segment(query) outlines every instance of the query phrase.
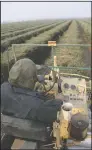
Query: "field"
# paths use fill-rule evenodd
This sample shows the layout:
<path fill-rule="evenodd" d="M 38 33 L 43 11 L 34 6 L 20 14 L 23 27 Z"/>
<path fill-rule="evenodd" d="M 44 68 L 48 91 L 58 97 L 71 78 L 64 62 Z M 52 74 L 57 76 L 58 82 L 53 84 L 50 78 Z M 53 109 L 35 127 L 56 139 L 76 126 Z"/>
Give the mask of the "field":
<path fill-rule="evenodd" d="M 34 62 L 38 64 L 42 64 L 53 65 L 53 62 L 52 51 L 51 47 L 46 46 L 30 45 L 33 44 L 47 44 L 50 40 L 56 41 L 57 44 L 90 44 L 91 42 L 91 23 L 90 19 L 80 19 L 70 20 L 66 19 L 68 20 L 45 20 L 29 22 L 22 22 L 7 24 L 2 24 L 1 27 L 1 66 L 2 72 L 5 78 L 5 80 L 7 80 L 8 74 L 8 60 L 10 69 L 11 67 L 14 63 L 14 56 L 12 46 L 12 44 L 18 44 L 18 45 L 14 47 L 15 52 L 16 54 L 17 60 L 24 57 L 31 58 Z M 78 69 L 74 69 L 68 70 L 68 72 L 73 73 L 77 73 L 85 75 L 90 76 L 91 72 L 88 70 L 80 70 L 78 67 L 82 67 L 88 68 L 91 67 L 91 48 L 87 47 L 75 46 L 57 46 L 53 48 L 53 55 L 56 55 L 58 59 L 58 65 L 64 67 L 77 67 L 77 68 Z M 63 70 L 64 73 L 67 70 Z M 21 44 L 25 44 L 26 45 L 21 45 Z"/>

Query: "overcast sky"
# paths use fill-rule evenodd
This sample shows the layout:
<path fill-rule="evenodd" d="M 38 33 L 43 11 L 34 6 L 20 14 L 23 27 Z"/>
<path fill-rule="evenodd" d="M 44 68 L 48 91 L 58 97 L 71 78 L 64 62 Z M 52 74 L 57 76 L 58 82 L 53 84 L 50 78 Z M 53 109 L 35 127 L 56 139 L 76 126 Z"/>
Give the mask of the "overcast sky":
<path fill-rule="evenodd" d="M 20 21 L 25 20 L 23 21 L 30 20 L 40 19 L 59 18 L 68 18 L 85 17 L 91 17 L 91 3 L 89 2 L 1 2 L 1 22 L 18 21 Z"/>

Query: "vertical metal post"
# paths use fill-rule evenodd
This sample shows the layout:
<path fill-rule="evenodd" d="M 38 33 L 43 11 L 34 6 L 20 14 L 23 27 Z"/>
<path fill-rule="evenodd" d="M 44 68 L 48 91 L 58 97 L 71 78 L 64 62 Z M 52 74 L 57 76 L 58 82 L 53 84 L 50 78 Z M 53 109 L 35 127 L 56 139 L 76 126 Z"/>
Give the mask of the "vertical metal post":
<path fill-rule="evenodd" d="M 55 71 L 59 73 L 59 68 L 57 68 L 58 66 L 57 61 L 57 57 L 58 56 L 54 55 L 54 51 L 52 46 L 53 59 L 54 61 L 53 67 L 55 67 L 54 70 Z M 55 54 L 56 54 L 56 53 L 55 52 Z"/>
<path fill-rule="evenodd" d="M 54 67 L 57 67 L 57 56 L 54 56 Z"/>
<path fill-rule="evenodd" d="M 12 45 L 13 55 L 14 53 L 15 64 L 17 60 L 15 52 L 14 45 Z"/>
<path fill-rule="evenodd" d="M 52 60 L 54 57 L 53 46 L 51 47 L 52 49 Z M 54 67 L 54 63 L 53 61 L 53 65 Z"/>

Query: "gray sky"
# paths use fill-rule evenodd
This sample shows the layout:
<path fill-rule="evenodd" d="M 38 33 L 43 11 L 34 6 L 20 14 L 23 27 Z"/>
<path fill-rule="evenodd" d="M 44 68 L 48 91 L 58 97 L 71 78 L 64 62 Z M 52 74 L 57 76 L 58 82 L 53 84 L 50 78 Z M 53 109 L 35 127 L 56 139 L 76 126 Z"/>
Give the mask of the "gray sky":
<path fill-rule="evenodd" d="M 89 2 L 1 2 L 1 22 L 16 21 L 20 21 L 25 20 L 23 21 L 29 20 L 42 19 L 46 19 L 53 18 L 51 19 L 58 18 L 67 18 L 84 17 L 91 17 L 91 3 Z"/>

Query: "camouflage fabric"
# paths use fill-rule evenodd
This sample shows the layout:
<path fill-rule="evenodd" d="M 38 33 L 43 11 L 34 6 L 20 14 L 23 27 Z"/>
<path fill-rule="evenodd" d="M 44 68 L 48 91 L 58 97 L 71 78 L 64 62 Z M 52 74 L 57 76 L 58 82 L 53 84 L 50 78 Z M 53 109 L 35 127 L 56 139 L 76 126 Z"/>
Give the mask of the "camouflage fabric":
<path fill-rule="evenodd" d="M 42 84 L 38 82 L 36 82 L 34 90 L 36 91 L 43 92 L 44 92 L 44 88 Z"/>
<path fill-rule="evenodd" d="M 35 90 L 39 92 L 45 92 L 45 91 L 44 87 L 42 83 L 36 82 L 34 90 Z M 45 85 L 46 90 L 48 90 L 50 88 L 50 84 L 48 83 L 49 84 Z"/>
<path fill-rule="evenodd" d="M 25 59 L 21 59 L 16 62 L 11 69 L 9 73 L 9 82 L 13 85 L 20 87 L 29 88 L 29 89 L 33 89 L 37 80 L 37 71 L 35 63 L 31 60 L 30 59 L 24 58 Z"/>

